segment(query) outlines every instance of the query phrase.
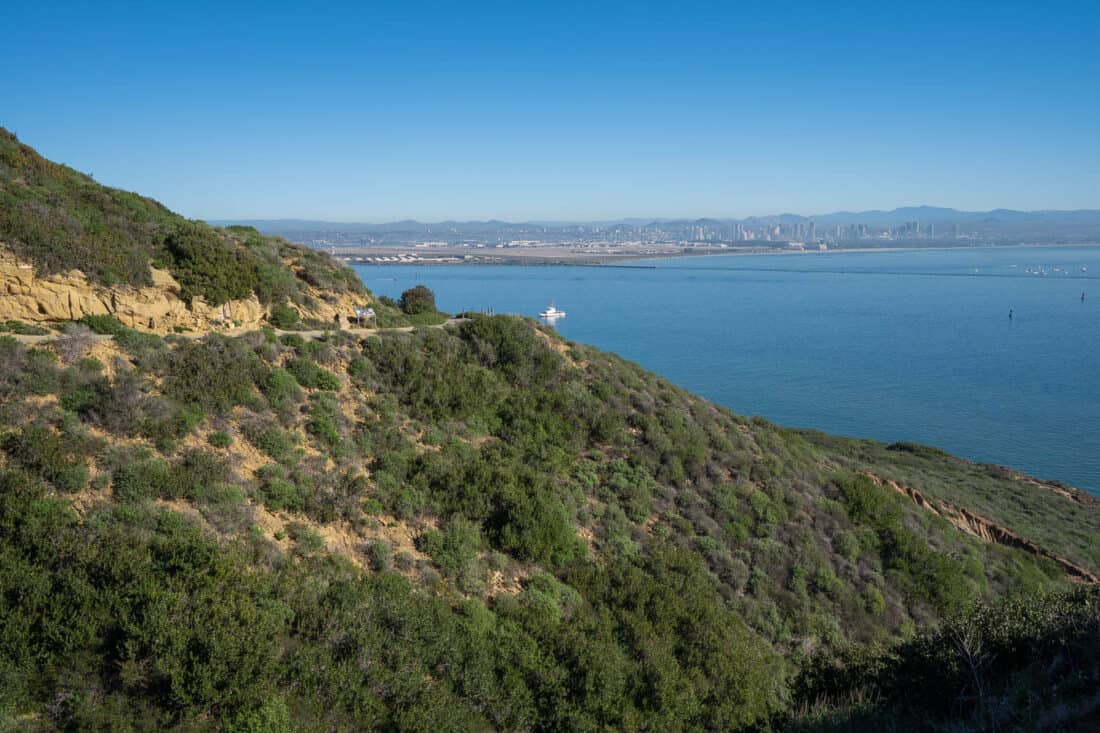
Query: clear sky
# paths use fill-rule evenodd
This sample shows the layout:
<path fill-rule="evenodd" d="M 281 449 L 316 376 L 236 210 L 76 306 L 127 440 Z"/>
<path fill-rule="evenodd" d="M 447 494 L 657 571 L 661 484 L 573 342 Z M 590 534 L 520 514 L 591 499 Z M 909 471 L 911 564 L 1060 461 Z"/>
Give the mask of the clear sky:
<path fill-rule="evenodd" d="M 2 0 L 0 20 L 4 42 L 0 122 L 49 157 L 93 174 L 100 182 L 144 193 L 193 218 L 312 218 L 347 221 L 459 218 L 587 220 L 623 217 L 741 216 L 789 211 L 806 214 L 923 204 L 968 208 L 1100 208 L 1100 2 L 837 2 L 500 3 L 60 2 Z"/>

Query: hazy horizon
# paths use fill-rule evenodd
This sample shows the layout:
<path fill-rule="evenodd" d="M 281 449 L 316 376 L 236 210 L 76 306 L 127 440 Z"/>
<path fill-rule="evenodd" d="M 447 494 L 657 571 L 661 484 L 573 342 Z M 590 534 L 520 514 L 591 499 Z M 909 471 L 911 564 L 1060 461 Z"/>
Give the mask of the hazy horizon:
<path fill-rule="evenodd" d="M 508 219 L 501 217 L 478 218 L 461 216 L 430 220 L 413 217 L 398 219 L 352 219 L 340 220 L 293 216 L 263 217 L 240 217 L 206 218 L 202 220 L 217 224 L 260 222 L 287 223 L 299 222 L 338 225 L 359 225 L 380 226 L 398 224 L 406 222 L 428 225 L 457 223 L 462 224 L 493 223 L 570 226 L 568 225 L 610 225 L 626 222 L 652 222 L 731 221 L 768 220 L 786 217 L 796 217 L 810 221 L 845 215 L 855 216 L 878 213 L 887 214 L 912 210 L 948 211 L 960 215 L 984 215 L 999 212 L 1009 212 L 1021 214 L 1070 214 L 1077 213 L 1100 214 L 1100 206 L 1074 209 L 1055 209 L 995 207 L 987 210 L 968 210 L 955 207 L 924 204 L 898 206 L 887 209 L 863 209 L 849 208 L 832 211 L 807 214 L 789 210 L 778 212 L 749 214 L 745 216 L 733 216 L 721 214 L 696 216 L 656 216 L 633 215 L 602 219 L 552 219 L 544 217 L 535 217 L 528 219 Z"/>

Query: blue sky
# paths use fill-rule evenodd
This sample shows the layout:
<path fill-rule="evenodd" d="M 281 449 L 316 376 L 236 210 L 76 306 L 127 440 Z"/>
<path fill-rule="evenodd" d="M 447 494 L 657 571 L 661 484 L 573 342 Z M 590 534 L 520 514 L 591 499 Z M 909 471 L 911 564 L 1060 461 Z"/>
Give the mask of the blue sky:
<path fill-rule="evenodd" d="M 217 3 L 5 2 L 0 3 L 5 62 L 0 122 L 49 157 L 95 175 L 101 182 L 151 195 L 188 216 L 198 218 L 311 218 L 348 221 L 472 218 L 588 220 L 624 217 L 741 216 L 789 211 L 807 214 L 927 203 L 966 208 L 1100 208 L 1100 4 L 1094 2 L 908 3 L 420 3 Z"/>

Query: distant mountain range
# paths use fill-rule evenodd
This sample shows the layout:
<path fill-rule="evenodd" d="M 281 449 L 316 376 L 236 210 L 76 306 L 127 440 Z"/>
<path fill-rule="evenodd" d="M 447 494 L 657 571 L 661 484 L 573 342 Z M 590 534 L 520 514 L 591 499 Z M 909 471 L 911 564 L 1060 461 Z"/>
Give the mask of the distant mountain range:
<path fill-rule="evenodd" d="M 860 224 L 879 227 L 892 227 L 915 221 L 923 224 L 976 224 L 984 227 L 998 223 L 1006 225 L 1057 225 L 1100 226 L 1100 209 L 1022 211 L 1009 209 L 996 209 L 988 211 L 967 211 L 944 207 L 922 205 L 896 208 L 892 210 L 844 211 L 818 215 L 804 215 L 789 213 L 741 218 L 629 218 L 601 221 L 540 221 L 510 222 L 501 220 L 424 222 L 409 220 L 380 223 L 285 219 L 223 220 L 211 222 L 218 225 L 241 224 L 251 225 L 262 231 L 327 231 L 377 233 L 421 231 L 425 234 L 458 230 L 491 231 L 527 227 L 566 228 L 582 226 L 587 227 L 666 227 L 700 225 L 725 225 L 741 223 L 750 226 L 760 226 L 814 222 L 824 226 Z"/>

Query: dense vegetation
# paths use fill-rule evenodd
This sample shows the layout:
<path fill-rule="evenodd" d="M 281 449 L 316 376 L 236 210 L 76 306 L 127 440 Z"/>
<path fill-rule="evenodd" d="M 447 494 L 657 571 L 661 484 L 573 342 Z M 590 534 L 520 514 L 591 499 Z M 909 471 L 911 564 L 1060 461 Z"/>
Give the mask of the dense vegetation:
<path fill-rule="evenodd" d="M 795 686 L 802 705 L 813 712 L 791 726 L 798 730 L 877 730 L 920 731 L 932 729 L 982 730 L 1095 730 L 1100 700 L 1100 589 L 1094 586 L 1063 593 L 1030 595 L 972 607 L 941 625 L 884 647 L 853 646 L 822 657 L 807 665 Z"/>
<path fill-rule="evenodd" d="M 523 319 L 474 315 L 443 327 L 370 335 L 257 332 L 241 336 L 158 336 L 131 330 L 111 316 L 88 316 L 43 345 L 20 343 L 41 328 L 0 323 L 0 361 L 0 730 L 216 731 L 375 730 L 894 730 L 1089 729 L 1100 711 L 1100 599 L 1095 588 L 1073 587 L 1061 564 L 1043 555 L 969 535 L 891 487 L 895 484 L 973 511 L 1089 571 L 1100 570 L 1100 505 L 1077 492 L 921 446 L 849 440 L 739 417 L 613 356 L 560 339 L 553 331 Z M 146 284 L 153 266 L 169 269 L 185 291 L 215 303 L 256 294 L 275 328 L 309 330 L 293 303 L 363 286 L 327 257 L 242 227 L 212 228 L 47 161 L 0 130 L 0 240 L 46 272 L 79 268 L 101 284 Z M 413 288 L 399 300 L 376 300 L 378 326 L 444 325 L 429 289 Z"/>
<path fill-rule="evenodd" d="M 327 291 L 366 292 L 352 270 L 338 266 L 325 255 L 277 238 L 265 237 L 250 227 L 217 228 L 178 216 L 150 198 L 100 185 L 86 175 L 45 159 L 6 130 L 0 128 L 0 240 L 17 254 L 33 262 L 42 274 L 79 269 L 94 281 L 108 286 L 123 284 L 138 286 L 151 284 L 151 266 L 166 269 L 179 281 L 184 299 L 200 296 L 213 305 L 255 294 L 263 304 L 305 303 L 311 287 Z"/>
<path fill-rule="evenodd" d="M 474 317 L 455 326 L 355 340 L 338 333 L 321 341 L 261 332 L 236 339 L 157 337 L 118 328 L 109 364 L 65 345 L 31 349 L 0 336 L 0 449 L 0 720 L 31 729 L 202 730 L 736 729 L 755 726 L 862 727 L 932 715 L 982 728 L 982 722 L 1039 719 L 1044 701 L 1018 695 L 1024 679 L 1070 679 L 1043 664 L 1072 654 L 1073 721 L 1089 713 L 1087 683 L 1095 673 L 1096 594 L 1070 593 L 1058 567 L 1024 552 L 979 542 L 863 476 L 848 451 L 825 450 L 800 434 L 730 414 L 612 356 L 566 342 L 522 319 Z M 974 618 L 985 618 L 982 699 L 958 681 L 970 673 L 951 634 Z M 1015 619 L 1031 605 L 1019 601 L 1003 622 L 979 603 L 1043 592 L 1043 625 Z M 906 692 L 908 678 L 922 680 L 922 698 Z M 393 532 L 407 526 L 411 547 Z"/>

